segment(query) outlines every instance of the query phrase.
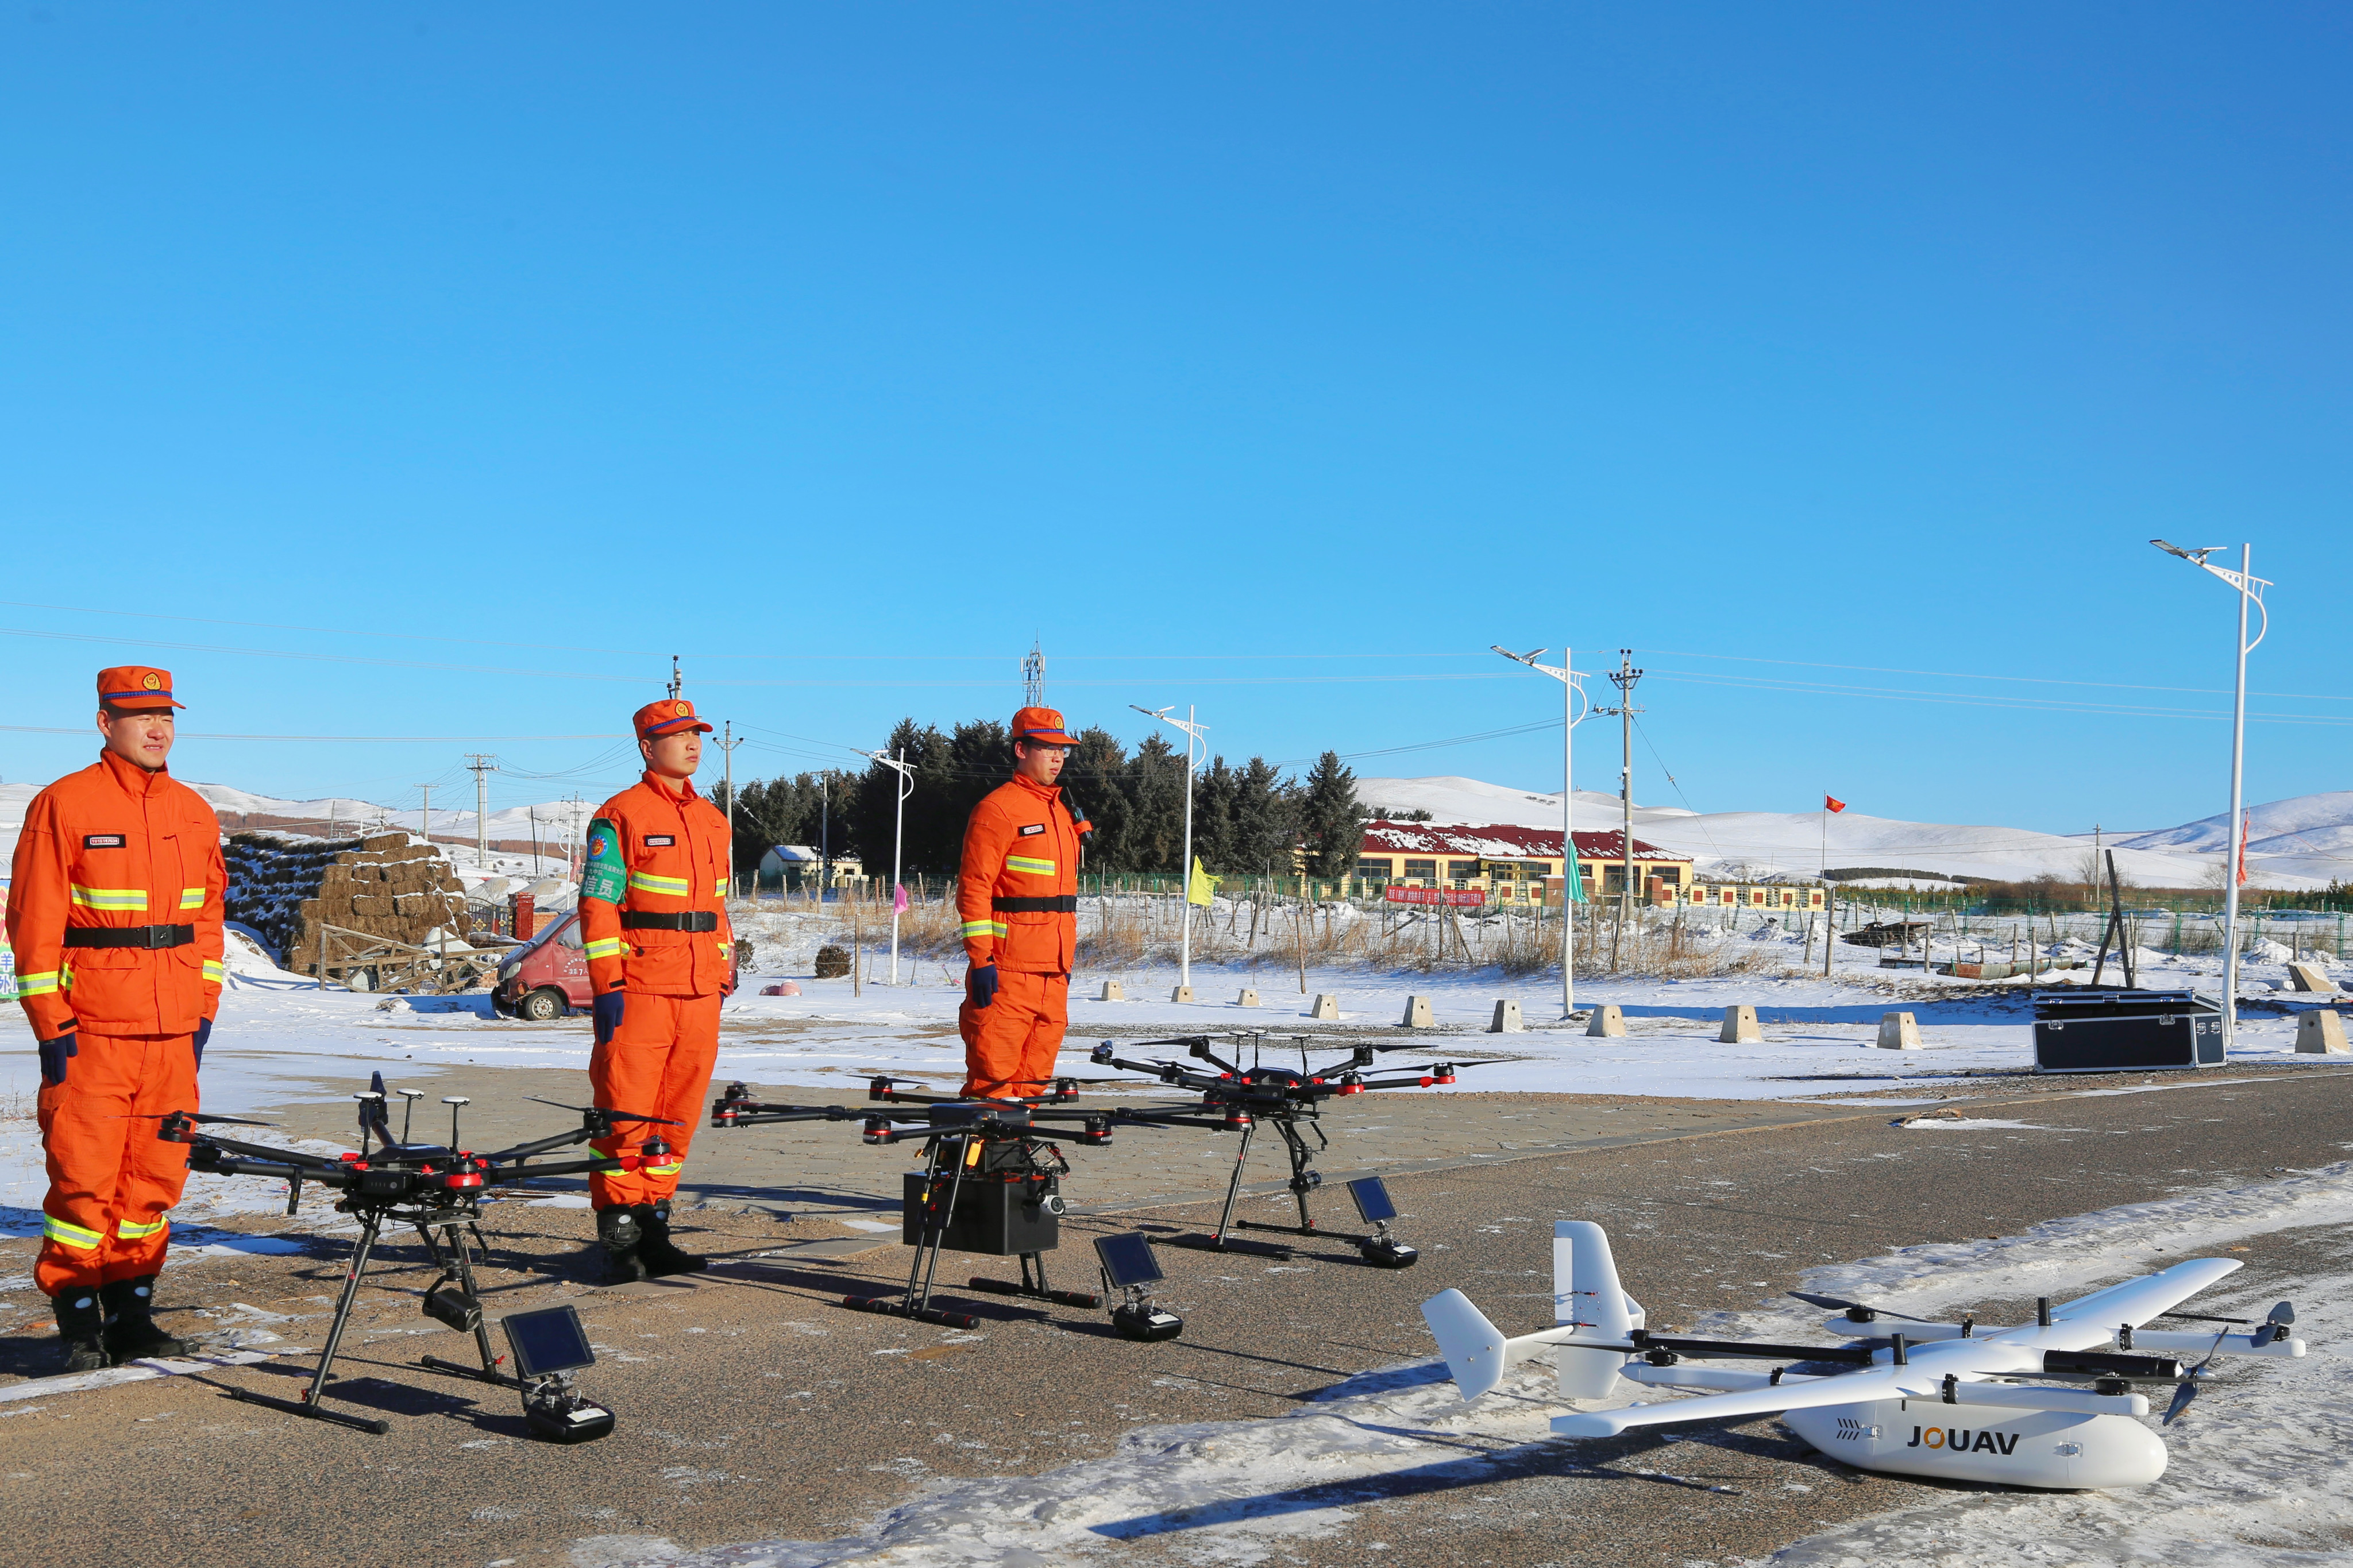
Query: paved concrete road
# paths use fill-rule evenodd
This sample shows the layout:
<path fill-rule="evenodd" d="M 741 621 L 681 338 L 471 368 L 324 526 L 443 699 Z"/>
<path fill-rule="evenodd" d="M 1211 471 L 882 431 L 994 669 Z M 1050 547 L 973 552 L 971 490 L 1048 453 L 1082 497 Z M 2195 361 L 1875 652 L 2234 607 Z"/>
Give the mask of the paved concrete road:
<path fill-rule="evenodd" d="M 221 1398 L 221 1384 L 290 1391 L 309 1361 L 1 1404 L 0 1510 L 50 1563 L 565 1563 L 582 1537 L 647 1535 L 687 1544 L 835 1536 L 942 1476 L 1028 1476 L 1106 1452 L 1139 1425 L 1276 1415 L 1356 1373 L 1430 1353 L 1417 1302 L 1444 1284 L 1464 1285 L 1514 1330 L 1544 1317 L 1550 1219 L 1592 1217 L 1610 1226 L 1629 1287 L 1665 1323 L 1787 1289 L 1800 1268 L 1927 1241 L 2014 1232 L 2041 1219 L 2340 1160 L 2353 1131 L 2353 1079 L 2326 1069 L 2082 1099 L 2052 1081 L 1988 1083 L 1969 1110 L 2042 1125 L 1927 1135 L 1894 1128 L 1884 1108 L 1667 1105 L 1618 1110 L 1545 1097 L 1402 1097 L 1349 1111 L 1460 1122 L 1458 1163 L 1392 1173 L 1407 1236 L 1428 1249 L 1422 1267 L 1398 1274 L 1366 1268 L 1338 1246 L 1285 1264 L 1168 1250 L 1168 1300 L 1187 1320 L 1180 1342 L 1140 1347 L 1111 1336 L 1100 1314 L 971 1298 L 987 1321 L 974 1335 L 840 1310 L 839 1297 L 895 1283 L 907 1255 L 894 1244 L 860 1252 L 839 1216 L 784 1222 L 760 1208 L 696 1211 L 692 1241 L 730 1262 L 696 1284 L 592 1291 L 575 1261 L 590 1228 L 585 1211 L 509 1202 L 491 1210 L 495 1310 L 568 1299 L 583 1308 L 603 1358 L 587 1383 L 622 1414 L 614 1437 L 572 1451 L 525 1442 L 512 1396 L 417 1370 L 418 1354 L 459 1354 L 462 1342 L 417 1313 L 427 1274 L 412 1240 L 372 1289 L 338 1398 L 394 1416 L 390 1436 L 364 1436 Z M 1938 1494 L 1936 1489 L 1830 1465 L 1766 1422 L 1676 1443 L 1655 1434 L 1576 1447 L 1542 1443 L 1497 1452 L 1473 1478 L 1419 1476 L 1280 1501 L 1305 1508 L 1350 1500 L 1356 1519 L 1322 1538 L 1276 1541 L 1277 1560 L 1315 1563 L 1433 1563 L 1670 1564 L 1759 1554 L 1829 1523 Z M 339 1245 L 303 1257 L 202 1258 L 167 1276 L 174 1324 L 188 1330 L 260 1319 L 298 1344 L 316 1344 L 341 1268 Z M 22 1377 L 51 1351 L 37 1296 L 7 1292 L 0 1369 Z M 1071 1284 L 1091 1229 L 1199 1226 L 1204 1209 L 1170 1206 L 1082 1218 L 1055 1260 Z M 1182 1520 L 1116 1546 L 1132 1556 L 1187 1555 Z M 1121 1181 L 1198 1191 L 1201 1171 L 1146 1168 Z M 1790 1111 L 1804 1119 L 1691 1137 L 1682 1128 Z M 1529 1133 L 1564 1146 L 1538 1155 L 1498 1147 Z M 28 1243 L 0 1247 L 11 1274 L 29 1262 Z M 906 1152 L 850 1148 L 895 1172 Z M 889 1182 L 842 1180 L 841 1194 L 889 1192 Z M 956 1271 L 1004 1271 L 997 1260 L 950 1259 Z M 1615 1131 L 1630 1115 L 1651 1142 Z"/>

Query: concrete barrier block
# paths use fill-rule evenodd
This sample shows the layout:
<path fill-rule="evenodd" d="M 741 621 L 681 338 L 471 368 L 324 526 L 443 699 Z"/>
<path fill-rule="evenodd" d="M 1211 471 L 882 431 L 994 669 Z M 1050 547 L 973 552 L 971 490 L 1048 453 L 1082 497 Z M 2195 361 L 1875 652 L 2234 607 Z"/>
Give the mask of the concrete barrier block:
<path fill-rule="evenodd" d="M 1254 989 L 1242 988 L 1236 998 L 1236 1006 L 1255 1008 L 1261 1005 L 1259 994 Z"/>
<path fill-rule="evenodd" d="M 1335 994 L 1318 994 L 1314 997 L 1309 1015 L 1312 1020 L 1337 1021 L 1340 1017 L 1339 999 Z"/>
<path fill-rule="evenodd" d="M 1723 1022 L 1719 1036 L 1719 1043 L 1762 1043 L 1762 1035 L 1755 1006 L 1748 1005 L 1726 1005 L 1724 1010 Z"/>
<path fill-rule="evenodd" d="M 1883 1013 L 1880 1021 L 1876 1044 L 1879 1048 L 1904 1050 L 1915 1050 L 1923 1048 L 1915 1014 L 1908 1011 L 1891 1011 Z"/>
<path fill-rule="evenodd" d="M 1194 989 L 1187 985 L 1178 985 L 1172 988 L 1171 1002 L 1178 1004 L 1191 1004 L 1195 999 Z"/>
<path fill-rule="evenodd" d="M 2343 1016 L 2336 1010 L 2324 1008 L 2305 1013 L 2299 1016 L 2295 1051 L 2300 1054 L 2347 1054 L 2353 1049 L 2348 1044 Z"/>
<path fill-rule="evenodd" d="M 1099 1001 L 1109 1002 L 1125 1000 L 1123 985 L 1122 982 L 1106 980 L 1103 983 Z"/>
<path fill-rule="evenodd" d="M 1430 1027 L 1434 1024 L 1429 999 L 1419 995 L 1409 996 L 1401 1023 L 1403 1026 L 1410 1028 Z"/>
<path fill-rule="evenodd" d="M 1625 1037 L 1628 1032 L 1621 1007 L 1616 1005 L 1608 1005 L 1594 1007 L 1585 1034 L 1591 1037 Z"/>
<path fill-rule="evenodd" d="M 1487 1032 L 1495 1033 L 1525 1032 L 1525 1026 L 1519 1005 L 1515 1000 L 1506 998 L 1496 1000 L 1493 1019 Z"/>
<path fill-rule="evenodd" d="M 2316 964 L 2309 963 L 2293 963 L 2287 966 L 2292 989 L 2297 992 L 2332 994 L 2339 989 Z"/>

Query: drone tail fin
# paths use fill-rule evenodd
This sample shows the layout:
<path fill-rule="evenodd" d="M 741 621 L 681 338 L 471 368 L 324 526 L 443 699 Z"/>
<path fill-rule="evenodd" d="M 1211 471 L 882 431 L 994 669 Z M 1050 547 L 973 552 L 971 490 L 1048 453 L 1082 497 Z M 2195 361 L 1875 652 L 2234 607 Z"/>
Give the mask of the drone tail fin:
<path fill-rule="evenodd" d="M 1450 1289 L 1421 1303 L 1423 1315 L 1464 1401 L 1476 1400 L 1498 1385 L 1511 1360 L 1511 1344 L 1504 1335 L 1458 1289 Z"/>
<path fill-rule="evenodd" d="M 1621 1342 L 1646 1320 L 1642 1308 L 1622 1289 L 1605 1229 L 1593 1222 L 1556 1221 L 1554 1245 L 1556 1323 L 1596 1339 Z M 1556 1358 L 1562 1394 L 1570 1398 L 1600 1398 L 1610 1393 L 1626 1355 L 1622 1350 L 1582 1349 L 1572 1342 L 1561 1343 Z"/>

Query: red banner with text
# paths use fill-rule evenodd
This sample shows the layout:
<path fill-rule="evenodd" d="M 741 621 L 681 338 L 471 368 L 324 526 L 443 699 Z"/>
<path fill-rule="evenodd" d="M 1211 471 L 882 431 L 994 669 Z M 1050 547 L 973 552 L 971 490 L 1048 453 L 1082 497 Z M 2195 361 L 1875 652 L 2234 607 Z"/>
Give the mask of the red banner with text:
<path fill-rule="evenodd" d="M 1401 888 L 1393 886 L 1385 889 L 1384 896 L 1387 901 L 1407 904 L 1431 905 L 1461 908 L 1480 908 L 1485 900 L 1485 892 L 1480 889 L 1459 890 L 1426 888 Z"/>

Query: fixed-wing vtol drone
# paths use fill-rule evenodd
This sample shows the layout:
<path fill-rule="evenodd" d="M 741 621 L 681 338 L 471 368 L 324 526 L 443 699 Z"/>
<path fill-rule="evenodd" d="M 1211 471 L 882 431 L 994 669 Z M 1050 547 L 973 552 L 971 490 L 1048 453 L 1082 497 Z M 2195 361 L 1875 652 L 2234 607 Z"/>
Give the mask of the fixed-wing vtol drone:
<path fill-rule="evenodd" d="M 1706 1397 L 1572 1414 L 1552 1420 L 1554 1433 L 1577 1437 L 1613 1436 L 1638 1426 L 1778 1414 L 1796 1435 L 1828 1456 L 1864 1469 L 2049 1489 L 2094 1489 L 2147 1484 L 2163 1474 L 2168 1455 L 2161 1437 L 2134 1418 L 2150 1411 L 2137 1384 L 2176 1384 L 2166 1423 L 2186 1410 L 2215 1355 L 2303 1356 L 2306 1342 L 2287 1335 L 2295 1313 L 2284 1300 L 2262 1322 L 2173 1310 L 2178 1304 L 2242 1267 L 2236 1259 L 2193 1259 L 2056 1306 L 2041 1300 L 2034 1323 L 1980 1332 L 1971 1315 L 1957 1322 L 1931 1321 L 1830 1297 L 1794 1293 L 1810 1304 L 1844 1309 L 1823 1326 L 1852 1337 L 1844 1345 L 1804 1345 L 1700 1339 L 1646 1331 L 1642 1309 L 1621 1289 L 1605 1231 L 1588 1221 L 1555 1224 L 1555 1328 L 1506 1338 L 1457 1289 L 1425 1301 L 1422 1311 L 1464 1399 L 1472 1401 L 1495 1388 L 1513 1363 L 1548 1350 L 1556 1353 L 1561 1394 L 1577 1401 L 1609 1397 L 1620 1376 L 1646 1386 L 1708 1391 Z M 1783 1363 L 1767 1373 L 1684 1365 L 1686 1359 L 1743 1358 Z M 2212 1331 L 2146 1330 L 2141 1325 L 2163 1318 L 2219 1325 Z M 1903 1321 L 1881 1333 L 1862 1329 L 1883 1317 Z M 1796 1373 L 1799 1364 L 1841 1367 L 1826 1373 Z"/>

